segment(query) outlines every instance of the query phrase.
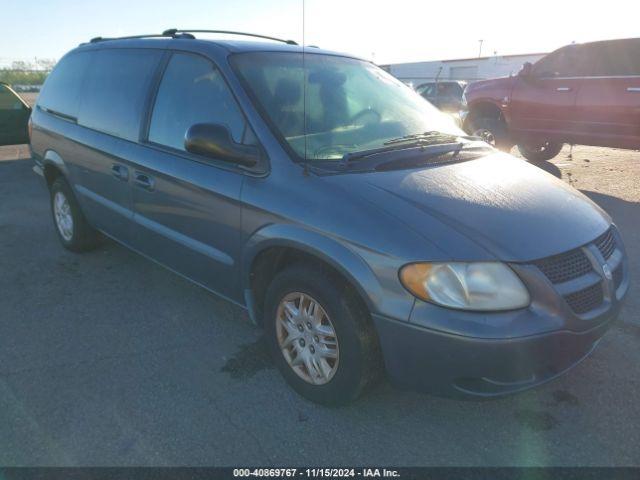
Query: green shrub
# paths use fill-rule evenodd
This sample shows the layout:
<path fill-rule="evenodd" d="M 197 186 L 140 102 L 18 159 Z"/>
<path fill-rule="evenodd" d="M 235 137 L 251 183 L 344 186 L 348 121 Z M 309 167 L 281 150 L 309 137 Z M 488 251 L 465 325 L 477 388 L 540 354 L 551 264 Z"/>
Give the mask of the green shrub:
<path fill-rule="evenodd" d="M 0 69 L 0 81 L 12 85 L 42 85 L 49 72 L 47 71 L 22 70 L 8 69 Z"/>

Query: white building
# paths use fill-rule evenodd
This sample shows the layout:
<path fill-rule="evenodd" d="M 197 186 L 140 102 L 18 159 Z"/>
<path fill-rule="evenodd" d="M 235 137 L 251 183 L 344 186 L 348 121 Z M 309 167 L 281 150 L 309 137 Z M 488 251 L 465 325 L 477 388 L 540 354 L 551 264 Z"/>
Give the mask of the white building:
<path fill-rule="evenodd" d="M 436 80 L 461 80 L 470 81 L 507 76 L 515 74 L 519 71 L 523 63 L 528 62 L 534 63 L 546 54 L 542 53 L 532 54 L 510 55 L 448 60 L 395 64 L 381 66 L 386 70 L 399 79 L 414 86 L 418 86 L 422 83 Z"/>

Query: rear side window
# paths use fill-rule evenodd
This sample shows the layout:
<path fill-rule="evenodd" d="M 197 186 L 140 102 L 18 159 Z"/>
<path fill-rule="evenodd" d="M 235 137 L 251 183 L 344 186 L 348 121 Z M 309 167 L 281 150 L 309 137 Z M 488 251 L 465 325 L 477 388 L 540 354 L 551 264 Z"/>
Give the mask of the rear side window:
<path fill-rule="evenodd" d="M 37 103 L 39 106 L 56 113 L 72 117 L 77 117 L 81 89 L 90 58 L 88 52 L 75 52 L 67 55 L 61 59 L 48 77 L 40 94 Z"/>
<path fill-rule="evenodd" d="M 184 151 L 184 141 L 186 132 L 192 125 L 200 123 L 209 123 L 225 125 L 229 130 L 233 139 L 238 143 L 242 142 L 245 126 L 245 120 L 241 111 L 220 72 L 211 62 L 200 56 L 190 54 L 174 53 L 168 65 L 158 91 L 152 115 L 148 137 L 149 141 Z"/>
<path fill-rule="evenodd" d="M 591 55 L 591 63 L 590 74 L 594 76 L 640 76 L 640 39 L 634 39 L 630 40 L 625 40 L 597 43 L 589 47 Z"/>
<path fill-rule="evenodd" d="M 102 132 L 132 141 L 138 140 L 142 112 L 149 85 L 163 53 L 157 50 L 112 49 L 114 50 L 99 50 L 92 54 L 92 60 L 86 81 L 85 89 L 78 120 L 79 124 Z"/>

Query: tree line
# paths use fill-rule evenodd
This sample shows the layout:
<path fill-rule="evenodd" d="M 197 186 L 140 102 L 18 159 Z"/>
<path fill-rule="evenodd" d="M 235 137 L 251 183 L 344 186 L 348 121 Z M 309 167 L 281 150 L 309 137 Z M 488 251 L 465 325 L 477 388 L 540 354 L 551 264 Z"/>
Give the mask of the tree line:
<path fill-rule="evenodd" d="M 42 85 L 47 76 L 54 66 L 56 62 L 50 59 L 36 59 L 32 62 L 24 61 L 13 61 L 10 66 L 6 67 L 0 68 L 0 81 L 12 85 Z"/>

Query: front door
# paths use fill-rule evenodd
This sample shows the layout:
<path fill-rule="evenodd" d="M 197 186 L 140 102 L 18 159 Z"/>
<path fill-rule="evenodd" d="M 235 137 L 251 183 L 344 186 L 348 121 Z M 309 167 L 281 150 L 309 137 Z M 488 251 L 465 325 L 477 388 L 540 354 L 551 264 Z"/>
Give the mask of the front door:
<path fill-rule="evenodd" d="M 27 103 L 19 97 L 17 93 L 11 89 L 8 85 L 0 83 L 0 146 L 24 144 L 29 142 L 28 131 L 28 121 L 31 113 L 31 109 Z"/>
<path fill-rule="evenodd" d="M 191 53 L 173 53 L 168 62 L 157 92 L 148 127 L 148 141 L 146 145 L 130 145 L 126 160 L 133 165 L 132 172 L 134 219 L 133 246 L 139 251 L 208 288 L 233 300 L 240 301 L 239 292 L 240 223 L 241 217 L 240 195 L 244 174 L 234 166 L 214 159 L 202 158 L 186 152 L 184 146 L 185 133 L 193 124 L 210 123 L 225 125 L 236 142 L 243 142 L 247 128 L 245 119 L 222 75 L 209 59 Z"/>
<path fill-rule="evenodd" d="M 526 76 L 518 76 L 510 100 L 510 127 L 517 136 L 528 136 L 567 143 L 577 132 L 576 99 L 581 83 L 582 53 L 578 46 L 569 46 L 547 55 L 533 66 L 531 74 Z"/>

